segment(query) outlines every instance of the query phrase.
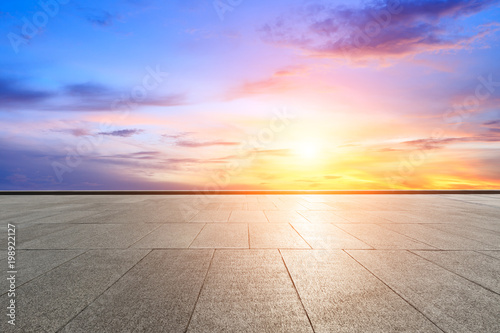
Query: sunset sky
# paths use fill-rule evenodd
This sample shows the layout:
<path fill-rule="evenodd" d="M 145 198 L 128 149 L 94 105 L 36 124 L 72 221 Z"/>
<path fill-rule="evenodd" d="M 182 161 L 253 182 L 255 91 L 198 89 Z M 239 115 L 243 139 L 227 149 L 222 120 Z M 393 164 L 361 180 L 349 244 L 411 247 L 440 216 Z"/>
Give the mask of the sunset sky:
<path fill-rule="evenodd" d="M 275 189 L 443 189 L 500 188 L 500 1 L 441 0 L 431 1 L 200 0 L 30 1 L 2 1 L 0 10 L 0 190 L 46 190 Z"/>

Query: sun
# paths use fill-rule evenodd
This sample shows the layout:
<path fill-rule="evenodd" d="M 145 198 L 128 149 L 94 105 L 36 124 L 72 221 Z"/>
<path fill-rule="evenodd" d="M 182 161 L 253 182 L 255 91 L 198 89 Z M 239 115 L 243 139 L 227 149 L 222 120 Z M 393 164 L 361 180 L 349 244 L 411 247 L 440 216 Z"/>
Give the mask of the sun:
<path fill-rule="evenodd" d="M 311 141 L 305 141 L 297 143 L 295 147 L 296 154 L 301 158 L 306 160 L 310 160 L 315 159 L 319 157 L 320 150 L 320 146 L 318 142 L 313 140 L 309 140 Z"/>

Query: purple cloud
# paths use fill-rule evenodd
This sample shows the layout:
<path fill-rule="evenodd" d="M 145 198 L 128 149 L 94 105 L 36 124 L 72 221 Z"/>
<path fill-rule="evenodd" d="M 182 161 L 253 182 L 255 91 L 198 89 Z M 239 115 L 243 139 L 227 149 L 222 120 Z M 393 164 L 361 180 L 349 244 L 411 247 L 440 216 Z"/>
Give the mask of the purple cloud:
<path fill-rule="evenodd" d="M 103 91 L 102 95 L 97 95 L 97 92 L 90 88 L 82 87 L 77 89 L 78 95 L 73 94 L 68 96 L 75 98 L 70 104 L 66 104 L 58 105 L 53 103 L 42 107 L 44 111 L 76 111 L 83 112 L 106 111 L 114 111 L 131 109 L 135 109 L 141 106 L 156 106 L 169 107 L 187 104 L 186 97 L 184 94 L 174 94 L 163 96 L 149 96 L 140 101 L 127 97 L 122 97 L 125 95 L 117 92 L 109 93 L 109 89 Z M 102 86 L 94 86 L 98 87 Z"/>
<path fill-rule="evenodd" d="M 486 122 L 482 125 L 489 126 L 495 126 L 499 125 L 500 127 L 500 120 L 496 120 L 492 121 Z"/>
<path fill-rule="evenodd" d="M 103 27 L 107 27 L 112 25 L 115 21 L 119 20 L 119 16 L 111 14 L 110 12 L 104 10 L 90 9 L 82 9 L 82 10 L 87 13 L 85 15 L 85 19 L 92 24 L 96 26 Z"/>
<path fill-rule="evenodd" d="M 163 138 L 168 139 L 174 139 L 173 145 L 180 147 L 193 148 L 201 147 L 218 146 L 235 146 L 240 144 L 239 142 L 227 141 L 220 140 L 204 141 L 197 141 L 188 139 L 189 135 L 195 134 L 192 132 L 182 132 L 175 134 L 166 134 L 162 135 Z"/>
<path fill-rule="evenodd" d="M 467 137 L 462 137 L 442 138 L 438 139 L 430 138 L 413 140 L 402 142 L 403 144 L 411 146 L 415 146 L 421 149 L 426 150 L 430 150 L 443 148 L 447 144 L 459 143 L 470 142 L 500 142 L 500 136 L 492 134 L 486 134 L 482 135 Z"/>
<path fill-rule="evenodd" d="M 460 32 L 456 19 L 475 14 L 499 2 L 495 0 L 478 1 L 474 0 L 446 0 L 442 1 L 426 0 L 415 1 L 381 0 L 363 3 L 360 7 L 334 5 L 322 2 L 309 3 L 290 16 L 278 19 L 260 28 L 264 40 L 271 43 L 299 48 L 317 56 L 362 58 L 369 57 L 403 56 L 428 51 L 466 48 L 487 35 L 499 30 L 499 25 L 494 22 L 488 25 L 479 26 L 475 32 Z"/>
<path fill-rule="evenodd" d="M 86 129 L 82 128 L 73 128 L 71 129 L 53 129 L 51 130 L 52 132 L 67 133 L 72 135 L 76 137 L 91 135 L 90 131 Z"/>
<path fill-rule="evenodd" d="M 109 88 L 99 84 L 89 83 L 82 83 L 78 84 L 72 84 L 64 86 L 64 91 L 67 95 L 72 96 L 79 97 L 83 97 L 87 98 L 93 96 L 101 96 L 105 94 L 109 93 Z"/>
<path fill-rule="evenodd" d="M 162 135 L 163 138 L 170 139 L 180 139 L 189 135 L 193 134 L 193 132 L 180 132 L 182 133 L 174 134 L 166 134 Z"/>
<path fill-rule="evenodd" d="M 101 132 L 97 134 L 109 136 L 126 137 L 130 137 L 134 135 L 143 133 L 144 131 L 145 130 L 135 129 L 126 129 L 122 130 L 118 130 L 109 132 Z"/>
<path fill-rule="evenodd" d="M 162 154 L 158 151 L 145 151 L 141 152 L 138 152 L 126 154 L 120 154 L 109 156 L 101 156 L 104 158 L 114 158 L 131 159 L 135 159 L 150 160 L 160 158 Z"/>
<path fill-rule="evenodd" d="M 21 80 L 12 78 L 4 78 L 0 77 L 0 107 L 7 107 L 29 105 L 43 101 L 56 95 L 52 92 L 35 89 L 30 88 L 25 86 Z"/>
<path fill-rule="evenodd" d="M 139 163 L 133 164 L 134 160 L 124 160 L 119 163 L 111 163 L 113 159 L 106 159 L 102 157 L 96 158 L 88 157 L 82 165 L 70 172 L 64 174 L 63 182 L 57 181 L 51 162 L 56 161 L 64 163 L 67 153 L 54 151 L 52 147 L 35 147 L 29 148 L 0 140 L 0 154 L 2 163 L 0 163 L 0 189 L 5 190 L 82 190 L 87 189 L 96 190 L 143 190 L 194 189 L 194 185 L 183 183 L 163 182 L 156 179 L 152 180 L 141 176 L 141 172 L 147 171 L 164 170 L 169 166 L 164 163 Z M 135 176 L 123 171 L 125 167 L 133 168 Z M 138 152 L 137 156 L 146 155 L 155 152 Z"/>
<path fill-rule="evenodd" d="M 12 108 L 19 109 L 36 106 L 35 110 L 40 111 L 78 111 L 82 112 L 107 111 L 112 111 L 128 109 L 135 109 L 142 106 L 158 106 L 167 107 L 187 104 L 187 99 L 185 94 L 179 93 L 174 93 L 161 96 L 155 95 L 147 96 L 143 99 L 137 100 L 130 97 L 130 92 L 124 92 L 99 84 L 87 82 L 64 85 L 58 90 L 51 91 L 46 89 L 39 89 L 28 86 L 23 79 L 12 77 L 4 77 L 0 76 L 0 112 L 5 111 Z"/>

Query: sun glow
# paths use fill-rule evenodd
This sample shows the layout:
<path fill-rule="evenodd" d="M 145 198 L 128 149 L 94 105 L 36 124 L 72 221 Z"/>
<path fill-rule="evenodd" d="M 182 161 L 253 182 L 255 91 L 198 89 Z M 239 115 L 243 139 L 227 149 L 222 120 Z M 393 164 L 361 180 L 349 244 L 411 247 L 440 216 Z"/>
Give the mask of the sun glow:
<path fill-rule="evenodd" d="M 302 159 L 307 160 L 311 160 L 316 159 L 319 157 L 320 153 L 320 143 L 314 140 L 308 140 L 310 141 L 305 141 L 297 143 L 295 147 L 295 151 L 298 156 Z"/>

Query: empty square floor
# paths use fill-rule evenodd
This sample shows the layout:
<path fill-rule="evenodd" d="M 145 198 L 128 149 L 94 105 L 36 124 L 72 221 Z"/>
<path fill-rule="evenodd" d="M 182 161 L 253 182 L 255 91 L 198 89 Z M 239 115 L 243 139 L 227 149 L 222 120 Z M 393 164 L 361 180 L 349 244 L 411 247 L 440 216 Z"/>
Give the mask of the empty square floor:
<path fill-rule="evenodd" d="M 0 195 L 0 264 L 4 276 L 0 280 L 1 332 L 500 332 L 500 195 L 491 194 L 371 195 L 316 195 Z M 9 243 L 8 235 L 15 228 L 15 258 L 7 251 Z M 8 306 L 15 299 L 15 326 L 9 324 Z M 15 259 L 13 274 L 8 266 Z M 15 284 L 15 295 L 10 292 Z"/>

